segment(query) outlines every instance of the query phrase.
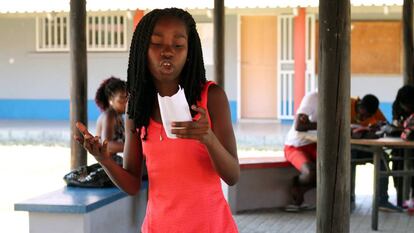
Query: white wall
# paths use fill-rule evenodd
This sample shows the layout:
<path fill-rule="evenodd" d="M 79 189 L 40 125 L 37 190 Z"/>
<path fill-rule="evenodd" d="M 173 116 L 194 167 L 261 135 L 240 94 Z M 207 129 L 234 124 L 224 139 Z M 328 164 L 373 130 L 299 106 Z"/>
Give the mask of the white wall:
<path fill-rule="evenodd" d="M 396 96 L 398 90 L 403 84 L 402 76 L 399 75 L 387 76 L 376 75 L 375 77 L 371 76 L 353 75 L 351 79 L 351 96 L 358 96 L 362 97 L 367 94 L 373 94 L 377 96 L 381 102 L 393 102 Z"/>
<path fill-rule="evenodd" d="M 14 17 L 8 17 L 0 17 L 0 27 L 2 31 L 0 42 L 0 99 L 69 99 L 70 85 L 70 57 L 69 52 L 36 52 L 35 47 L 35 17 L 28 18 Z M 101 81 L 109 76 L 114 75 L 126 80 L 127 67 L 128 63 L 128 51 L 123 52 L 113 52 L 109 53 L 101 52 L 90 52 L 87 54 L 88 58 L 88 99 L 93 99 L 96 90 Z M 132 36 L 131 26 L 129 26 L 128 39 Z M 127 23 L 131 24 L 132 20 Z"/>

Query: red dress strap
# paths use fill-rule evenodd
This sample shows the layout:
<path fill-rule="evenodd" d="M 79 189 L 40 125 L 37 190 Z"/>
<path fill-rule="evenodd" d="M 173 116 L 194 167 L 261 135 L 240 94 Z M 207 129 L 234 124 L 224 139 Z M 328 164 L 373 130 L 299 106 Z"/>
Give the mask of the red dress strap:
<path fill-rule="evenodd" d="M 207 117 L 209 121 L 210 125 L 211 127 L 212 125 L 212 124 L 209 113 L 207 105 L 208 105 L 208 91 L 210 86 L 212 85 L 216 85 L 217 84 L 213 81 L 207 81 L 204 86 L 201 93 L 201 100 L 197 101 L 197 105 L 203 107 L 207 112 Z M 200 117 L 198 113 L 194 118 L 194 119 L 198 119 Z"/>

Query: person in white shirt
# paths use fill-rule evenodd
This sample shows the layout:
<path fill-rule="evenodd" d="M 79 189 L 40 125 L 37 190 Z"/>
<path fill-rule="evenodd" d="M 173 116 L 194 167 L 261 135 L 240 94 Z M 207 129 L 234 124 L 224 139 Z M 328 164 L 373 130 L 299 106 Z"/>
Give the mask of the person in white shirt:
<path fill-rule="evenodd" d="M 291 191 L 293 203 L 285 208 L 288 211 L 298 211 L 304 200 L 303 196 L 306 191 L 316 186 L 316 159 L 317 147 L 315 142 L 308 139 L 299 133 L 301 132 L 311 130 L 316 130 L 318 113 L 317 109 L 318 101 L 318 92 L 312 92 L 304 96 L 296 113 L 294 123 L 287 136 L 285 141 L 284 152 L 286 158 L 301 174 L 295 177 L 294 178 L 293 185 Z"/>

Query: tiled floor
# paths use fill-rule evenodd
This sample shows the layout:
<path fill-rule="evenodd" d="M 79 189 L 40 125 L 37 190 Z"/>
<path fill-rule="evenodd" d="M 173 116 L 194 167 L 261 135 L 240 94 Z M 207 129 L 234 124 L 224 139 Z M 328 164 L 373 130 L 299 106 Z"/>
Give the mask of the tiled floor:
<path fill-rule="evenodd" d="M 316 232 L 316 211 L 309 211 L 297 213 L 287 213 L 279 209 L 269 209 L 265 210 L 260 210 L 244 212 L 234 215 L 237 224 L 241 233 L 290 233 L 294 232 L 305 233 L 311 233 Z M 379 212 L 379 225 L 377 233 L 414 233 L 414 216 L 410 216 L 406 213 L 395 213 Z M 360 233 L 377 232 L 371 230 L 371 195 L 362 195 L 358 196 L 356 201 L 357 207 L 351 215 L 350 222 L 350 232 L 355 233 Z"/>

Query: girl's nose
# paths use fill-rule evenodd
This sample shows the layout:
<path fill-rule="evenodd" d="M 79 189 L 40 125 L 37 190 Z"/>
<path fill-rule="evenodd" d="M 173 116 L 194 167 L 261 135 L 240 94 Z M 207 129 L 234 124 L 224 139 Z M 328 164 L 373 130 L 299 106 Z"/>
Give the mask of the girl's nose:
<path fill-rule="evenodd" d="M 173 51 L 171 47 L 172 46 L 167 45 L 165 46 L 164 47 L 161 53 L 161 56 L 166 57 L 172 57 L 173 55 Z"/>

